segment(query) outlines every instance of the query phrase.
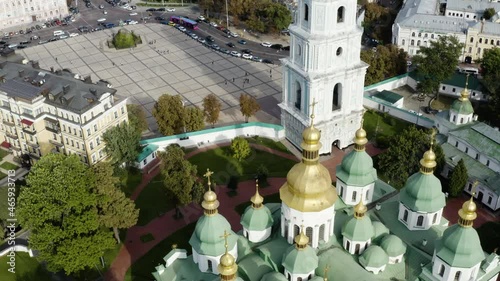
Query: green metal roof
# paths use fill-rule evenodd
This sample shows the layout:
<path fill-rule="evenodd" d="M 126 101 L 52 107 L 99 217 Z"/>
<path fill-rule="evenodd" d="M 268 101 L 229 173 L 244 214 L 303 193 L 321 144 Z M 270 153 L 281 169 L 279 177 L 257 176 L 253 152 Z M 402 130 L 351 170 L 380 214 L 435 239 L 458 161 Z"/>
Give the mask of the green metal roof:
<path fill-rule="evenodd" d="M 228 238 L 229 249 L 233 249 L 238 239 L 236 234 L 231 229 L 229 222 L 220 214 L 217 214 L 209 216 L 204 215 L 200 217 L 196 225 L 195 230 L 190 239 L 189 243 L 199 254 L 213 256 L 217 256 L 223 254 L 225 251 L 224 243 L 224 238 L 221 237 L 225 230 L 231 234 Z"/>
<path fill-rule="evenodd" d="M 137 160 L 139 163 L 141 162 L 155 151 L 157 150 L 159 146 L 153 144 L 149 144 L 144 147 L 139 155 L 138 154 Z"/>
<path fill-rule="evenodd" d="M 402 99 L 403 99 L 403 96 L 391 91 L 384 90 L 380 92 L 379 92 L 371 97 L 375 98 L 380 99 L 392 104 L 396 103 L 397 102 Z"/>
<path fill-rule="evenodd" d="M 268 273 L 273 271 L 273 268 L 263 259 L 258 255 L 253 253 L 246 256 L 240 261 L 238 263 L 238 267 L 239 276 L 246 280 L 261 280 L 264 275 Z"/>
<path fill-rule="evenodd" d="M 484 154 L 493 159 L 500 159 L 500 132 L 491 127 L 484 123 L 479 122 L 471 126 L 467 126 L 459 128 L 448 133 L 449 134 L 467 143 L 471 147 L 478 150 L 480 154 Z"/>
<path fill-rule="evenodd" d="M 450 110 L 452 110 L 458 114 L 467 115 L 469 115 L 474 113 L 474 110 L 472 105 L 469 99 L 467 99 L 463 101 L 459 99 L 456 99 L 452 104 Z"/>
<path fill-rule="evenodd" d="M 436 241 L 436 255 L 451 266 L 455 267 L 470 268 L 481 262 L 485 257 L 477 232 L 473 227 L 463 227 L 457 224 L 456 224 L 446 229 L 442 237 Z"/>
<path fill-rule="evenodd" d="M 285 238 L 281 237 L 278 233 L 273 239 L 266 243 L 255 248 L 255 252 L 256 252 L 264 259 L 277 271 L 283 272 L 283 268 L 282 264 L 283 254 L 290 246 Z"/>
<path fill-rule="evenodd" d="M 156 271 L 151 273 L 156 281 L 169 281 L 192 280 L 218 281 L 220 281 L 221 278 L 211 273 L 204 273 L 200 272 L 197 264 L 193 262 L 192 256 L 188 256 L 187 259 L 179 259 L 175 260 L 173 264 L 165 269 L 161 274 Z"/>
<path fill-rule="evenodd" d="M 406 207 L 414 211 L 421 212 L 427 212 L 429 213 L 436 212 L 441 209 L 446 205 L 444 192 L 443 194 L 440 180 L 433 174 L 424 174 L 419 171 L 408 178 L 404 186 L 400 192 L 400 200 Z"/>
<path fill-rule="evenodd" d="M 402 240 L 398 237 L 394 235 L 386 235 L 382 240 L 380 244 L 381 248 L 387 253 L 389 257 L 395 257 L 404 254 L 406 251 L 406 246 Z"/>
<path fill-rule="evenodd" d="M 241 218 L 241 222 L 242 226 L 249 230 L 254 231 L 262 231 L 272 226 L 273 224 L 273 220 L 272 215 L 269 209 L 265 205 L 260 208 L 256 209 L 251 206 L 247 207 L 247 208 Z"/>
<path fill-rule="evenodd" d="M 359 259 L 360 264 L 366 268 L 367 267 L 373 267 L 378 268 L 388 264 L 389 259 L 387 255 L 384 250 L 380 247 L 375 245 L 371 245 L 362 253 Z"/>
<path fill-rule="evenodd" d="M 372 238 L 372 242 L 375 243 L 380 240 L 382 239 L 390 233 L 389 229 L 382 223 L 378 221 L 372 221 L 373 231 L 374 229 L 374 234 Z"/>
<path fill-rule="evenodd" d="M 365 186 L 376 181 L 377 179 L 377 171 L 373 167 L 373 161 L 371 157 L 364 151 L 356 151 L 354 150 L 349 153 L 343 157 L 341 164 L 336 167 L 336 177 L 340 179 L 343 182 L 348 185 L 361 186 Z"/>
<path fill-rule="evenodd" d="M 452 77 L 441 82 L 441 84 L 459 87 L 461 88 L 465 88 L 465 84 L 467 79 L 467 75 L 464 73 L 455 72 Z M 468 84 L 467 88 L 470 90 L 478 91 L 482 91 L 483 89 L 482 83 L 480 81 L 477 77 L 473 75 L 469 75 Z M 417 74 L 417 71 L 413 71 L 409 73 L 409 77 L 410 77 L 417 81 L 420 81 L 422 77 L 421 76 Z"/>
<path fill-rule="evenodd" d="M 348 239 L 354 241 L 367 241 L 373 237 L 375 233 L 371 220 L 368 216 L 364 216 L 363 218 L 359 219 L 353 217 L 345 223 L 343 228 L 342 235 Z"/>
<path fill-rule="evenodd" d="M 278 272 L 272 271 L 274 272 L 272 272 L 265 274 L 261 280 L 262 281 L 288 281 L 286 277 L 282 274 Z"/>
<path fill-rule="evenodd" d="M 284 268 L 290 272 L 294 274 L 306 274 L 314 271 L 318 266 L 318 257 L 315 251 L 312 247 L 308 246 L 306 248 L 298 250 L 295 245 L 291 245 L 284 254 L 282 263 Z"/>
<path fill-rule="evenodd" d="M 466 167 L 469 178 L 479 181 L 482 185 L 486 187 L 493 192 L 500 195 L 500 173 L 494 171 L 488 167 L 471 157 L 467 154 L 461 151 L 454 146 L 448 143 L 444 143 L 442 146 L 445 155 L 445 159 L 446 163 L 452 167 L 455 167 L 462 158 Z"/>

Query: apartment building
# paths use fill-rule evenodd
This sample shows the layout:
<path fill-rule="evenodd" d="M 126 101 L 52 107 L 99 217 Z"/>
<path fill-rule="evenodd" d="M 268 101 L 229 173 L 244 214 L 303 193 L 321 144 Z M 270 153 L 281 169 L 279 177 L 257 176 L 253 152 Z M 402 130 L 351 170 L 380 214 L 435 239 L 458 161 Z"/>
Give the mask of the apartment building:
<path fill-rule="evenodd" d="M 500 24 L 492 22 L 485 21 L 475 22 L 475 23 L 471 25 L 467 32 L 467 37 L 465 49 L 465 61 L 469 63 L 477 60 L 482 58 L 486 50 L 496 47 L 500 47 Z"/>
<path fill-rule="evenodd" d="M 68 15 L 68 6 L 66 0 L 0 0 L 0 28 L 7 28 L 19 25 L 24 25 L 38 21 L 44 21 L 49 19 L 60 18 Z"/>
<path fill-rule="evenodd" d="M 74 78 L 74 74 L 62 70 L 50 71 L 41 69 L 36 61 L 23 64 L 3 61 L 0 65 L 0 141 L 2 146 L 10 148 L 15 156 L 34 162 L 44 155 L 51 153 L 77 154 L 83 162 L 91 165 L 106 158 L 102 134 L 109 128 L 128 121 L 126 105 L 126 99 L 118 99 L 115 95 L 116 90 L 107 87 L 106 83 L 99 82 L 95 84 L 88 79 L 84 81 Z"/>

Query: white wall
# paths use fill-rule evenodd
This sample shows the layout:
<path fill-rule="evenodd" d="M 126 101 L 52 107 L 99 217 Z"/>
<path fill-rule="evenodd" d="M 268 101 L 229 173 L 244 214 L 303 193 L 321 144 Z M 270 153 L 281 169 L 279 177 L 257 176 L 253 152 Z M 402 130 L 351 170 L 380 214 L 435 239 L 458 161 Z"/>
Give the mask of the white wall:
<path fill-rule="evenodd" d="M 267 239 L 271 234 L 271 227 L 268 228 L 261 231 L 254 231 L 243 228 L 243 233 L 246 238 L 251 242 L 256 243 L 261 242 Z"/>
<path fill-rule="evenodd" d="M 446 95 L 458 98 L 460 97 L 461 93 L 464 89 L 464 88 L 447 84 L 441 83 L 440 85 L 439 92 Z M 471 100 L 484 101 L 488 100 L 488 96 L 481 91 L 469 89 L 469 97 Z"/>
<path fill-rule="evenodd" d="M 453 280 L 461 281 L 476 280 L 479 269 L 480 263 L 471 268 L 463 268 L 451 267 L 445 262 L 435 255 L 434 256 L 432 270 L 432 274 L 440 280 L 445 281 L 455 281 Z M 441 278 L 439 274 L 442 266 L 444 266 L 444 273 Z M 454 278 L 458 270 L 460 273 L 460 277 L 458 280 Z"/>
<path fill-rule="evenodd" d="M 198 253 L 196 251 L 193 247 L 192 249 L 193 255 L 193 261 L 198 264 L 198 267 L 201 272 L 209 272 L 218 275 L 219 273 L 217 268 L 220 262 L 220 259 L 223 254 L 216 256 L 209 256 Z M 228 251 L 236 260 L 238 258 L 237 247 L 237 242 L 234 247 Z M 212 272 L 208 271 L 208 261 L 212 261 Z"/>
<path fill-rule="evenodd" d="M 442 216 L 442 208 L 436 212 L 430 213 L 416 212 L 409 209 L 402 203 L 400 202 L 399 206 L 399 210 L 398 219 L 410 230 L 428 230 L 431 226 L 440 224 Z M 417 221 L 419 216 L 423 216 L 423 221 L 421 226 L 417 226 Z M 408 214 L 406 221 L 404 219 L 404 214 L 406 210 Z M 434 222 L 434 217 L 436 218 Z"/>
<path fill-rule="evenodd" d="M 373 198 L 374 188 L 374 183 L 368 184 L 370 185 L 359 187 L 361 186 L 351 186 L 347 185 L 339 179 L 337 178 L 336 182 L 337 192 L 342 199 L 345 204 L 351 206 L 356 206 L 362 198 L 364 205 L 371 203 Z M 353 198 L 353 192 L 356 192 L 354 201 Z"/>
<path fill-rule="evenodd" d="M 343 237 L 343 248 L 348 252 L 353 255 L 356 254 L 360 255 L 361 254 L 371 245 L 371 237 L 369 240 L 365 241 L 354 241 L 349 239 L 345 237 Z M 359 245 L 359 248 L 358 253 L 356 253 L 356 245 Z M 349 247 L 347 247 L 347 244 L 349 244 Z"/>

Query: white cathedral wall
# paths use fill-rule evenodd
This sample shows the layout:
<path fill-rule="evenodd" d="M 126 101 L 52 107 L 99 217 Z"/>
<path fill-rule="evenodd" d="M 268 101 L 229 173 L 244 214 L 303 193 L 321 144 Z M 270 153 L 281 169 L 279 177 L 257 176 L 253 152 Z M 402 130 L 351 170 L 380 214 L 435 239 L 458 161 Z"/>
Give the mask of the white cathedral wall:
<path fill-rule="evenodd" d="M 440 224 L 442 216 L 442 208 L 436 212 L 429 213 L 417 212 L 411 210 L 407 208 L 404 204 L 400 202 L 399 206 L 399 210 L 398 219 L 410 230 L 428 230 L 431 226 Z M 405 211 L 409 212 L 405 221 L 405 219 Z M 422 221 L 419 226 L 419 217 L 422 217 Z"/>
<path fill-rule="evenodd" d="M 243 228 L 244 233 L 243 231 L 245 237 L 250 241 L 254 243 L 261 242 L 267 239 L 271 234 L 271 227 L 261 231 L 249 230 L 245 228 Z"/>
<path fill-rule="evenodd" d="M 287 269 L 284 270 L 285 276 L 289 280 L 295 281 L 298 280 L 308 280 L 315 276 L 314 273 L 314 271 L 312 271 L 308 273 L 296 273 L 294 274 L 292 273 Z M 290 278 L 287 277 L 290 276 Z"/>
<path fill-rule="evenodd" d="M 338 178 L 337 177 L 336 184 L 336 189 L 338 194 L 346 205 L 355 206 L 362 198 L 364 205 L 371 203 L 373 199 L 374 187 L 374 183 L 362 187 L 358 186 L 347 185 Z"/>
<path fill-rule="evenodd" d="M 371 245 L 371 237 L 369 240 L 365 241 L 354 241 L 349 239 L 345 237 L 343 237 L 343 246 L 346 251 L 353 255 L 356 254 L 361 254 Z M 358 253 L 356 253 L 356 248 L 358 244 L 359 246 L 359 248 Z"/>
<path fill-rule="evenodd" d="M 284 203 L 282 203 L 281 228 L 281 235 L 286 238 L 289 244 L 293 244 L 295 236 L 299 234 L 302 226 L 303 226 L 307 236 L 308 232 L 307 229 L 312 227 L 312 237 L 310 237 L 310 243 L 313 248 L 317 248 L 321 237 L 320 232 L 322 224 L 323 226 L 323 241 L 328 242 L 333 234 L 334 220 L 335 212 L 334 205 L 318 212 L 302 212 L 289 207 Z"/>
<path fill-rule="evenodd" d="M 387 265 L 384 265 L 380 267 L 365 267 L 366 270 L 375 274 L 376 275 L 385 270 L 386 266 Z"/>
<path fill-rule="evenodd" d="M 434 258 L 433 262 L 432 271 L 433 276 L 438 278 L 442 281 L 463 281 L 476 280 L 479 271 L 480 263 L 470 268 L 466 268 L 452 267 L 445 262 L 434 254 Z M 460 275 L 458 279 L 456 278 L 457 274 Z"/>
<path fill-rule="evenodd" d="M 220 259 L 220 258 L 224 253 L 220 255 L 216 256 L 203 255 L 198 253 L 194 248 L 192 248 L 193 256 L 193 261 L 198 264 L 198 267 L 201 272 L 207 272 L 215 274 L 219 274 L 217 266 L 219 265 Z M 228 252 L 236 259 L 238 258 L 237 243 L 236 243 L 234 247 L 230 250 Z M 209 262 L 210 260 L 212 269 L 213 270 L 209 271 Z"/>
<path fill-rule="evenodd" d="M 402 255 L 395 256 L 393 257 L 389 256 L 389 264 L 394 264 L 401 263 L 403 260 L 403 255 L 405 254 L 400 254 Z"/>
<path fill-rule="evenodd" d="M 457 125 L 461 125 L 466 124 L 473 121 L 473 114 L 457 114 L 456 112 L 450 111 L 450 119 L 449 121 Z"/>

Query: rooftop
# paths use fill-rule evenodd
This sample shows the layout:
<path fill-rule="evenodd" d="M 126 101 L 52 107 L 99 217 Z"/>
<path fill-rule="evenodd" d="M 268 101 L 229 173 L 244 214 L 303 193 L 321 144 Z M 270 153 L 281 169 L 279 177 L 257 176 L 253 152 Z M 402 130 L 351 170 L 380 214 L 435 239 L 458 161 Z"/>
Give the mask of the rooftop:
<path fill-rule="evenodd" d="M 391 91 L 384 90 L 372 96 L 375 98 L 380 99 L 389 103 L 393 104 L 402 99 L 403 99 L 403 96 L 400 95 Z"/>
<path fill-rule="evenodd" d="M 486 124 L 481 122 L 477 122 L 471 126 L 464 126 L 449 132 L 449 134 L 459 139 L 468 143 L 470 147 L 476 148 L 480 154 L 484 154 L 493 159 L 500 159 L 500 132 Z"/>
<path fill-rule="evenodd" d="M 496 35 L 500 35 L 500 24 L 488 21 L 484 21 L 486 22 L 476 22 L 472 24 L 470 28 L 478 31 L 482 34 Z"/>
<path fill-rule="evenodd" d="M 482 14 L 485 9 L 489 8 L 493 8 L 497 11 L 499 11 L 500 9 L 500 3 L 496 2 L 491 2 L 488 0 L 447 0 L 447 10 L 461 11 Z"/>

